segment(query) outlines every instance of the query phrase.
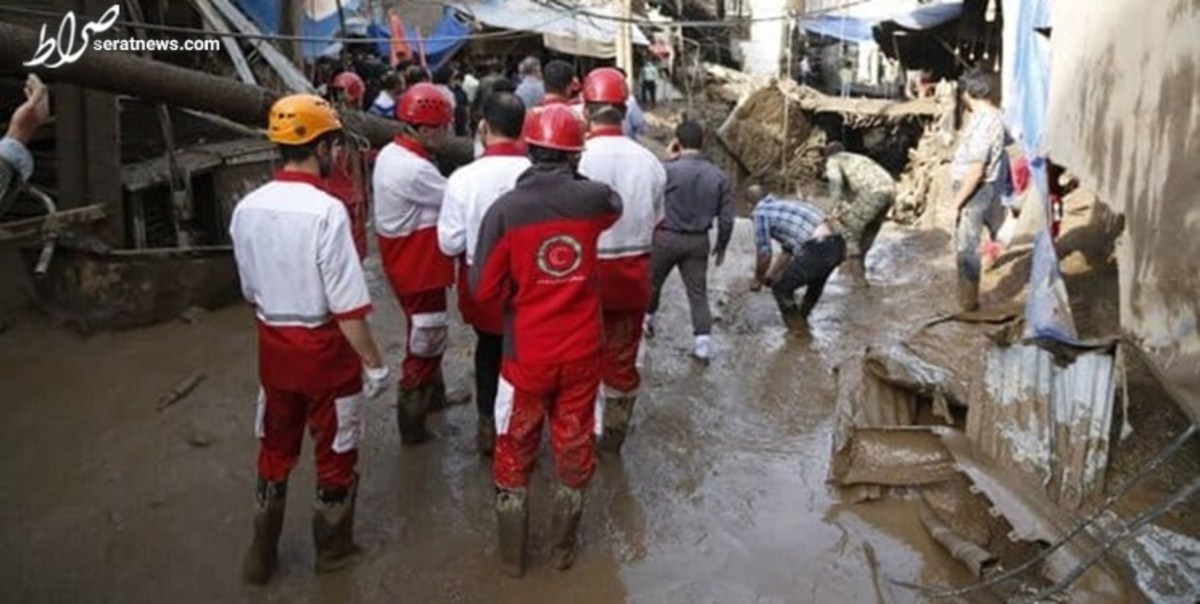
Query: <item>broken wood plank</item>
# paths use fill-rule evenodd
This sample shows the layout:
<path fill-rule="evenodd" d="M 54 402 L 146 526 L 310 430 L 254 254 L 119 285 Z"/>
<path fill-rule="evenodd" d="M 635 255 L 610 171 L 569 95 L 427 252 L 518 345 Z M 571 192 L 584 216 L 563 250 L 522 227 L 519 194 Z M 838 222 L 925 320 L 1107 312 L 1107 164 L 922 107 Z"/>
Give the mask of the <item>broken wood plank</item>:
<path fill-rule="evenodd" d="M 245 83 L 257 86 L 257 81 L 246 57 L 242 51 L 236 38 L 232 36 L 222 36 L 223 47 L 229 56 L 240 79 Z M 206 0 L 193 0 L 192 4 L 201 14 L 207 26 L 221 33 L 228 34 L 233 32 L 210 2 Z"/>
<path fill-rule="evenodd" d="M 268 41 L 263 39 L 252 39 L 251 43 L 272 68 L 279 74 L 285 84 L 292 92 L 305 93 L 312 93 L 315 89 L 301 71 L 285 56 Z M 254 23 L 237 9 L 230 0 L 207 0 L 241 33 L 251 35 L 261 35 L 260 31 Z"/>
<path fill-rule="evenodd" d="M 62 211 L 47 215 L 5 222 L 0 222 L 0 244 L 24 243 L 38 240 L 47 235 L 57 233 L 68 227 L 103 220 L 106 216 L 106 204 L 94 204 L 85 207 Z"/>

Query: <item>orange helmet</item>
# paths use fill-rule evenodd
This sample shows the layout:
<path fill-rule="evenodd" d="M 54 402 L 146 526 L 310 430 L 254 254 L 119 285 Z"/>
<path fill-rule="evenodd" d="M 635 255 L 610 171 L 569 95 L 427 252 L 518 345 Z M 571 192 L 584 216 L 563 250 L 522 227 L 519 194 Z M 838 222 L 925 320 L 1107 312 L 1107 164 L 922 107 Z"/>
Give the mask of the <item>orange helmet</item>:
<path fill-rule="evenodd" d="M 297 94 L 284 97 L 276 101 L 270 110 L 268 138 L 276 144 L 297 146 L 307 144 L 324 134 L 342 129 L 342 123 L 336 111 L 327 101 L 318 96 L 309 94 Z"/>

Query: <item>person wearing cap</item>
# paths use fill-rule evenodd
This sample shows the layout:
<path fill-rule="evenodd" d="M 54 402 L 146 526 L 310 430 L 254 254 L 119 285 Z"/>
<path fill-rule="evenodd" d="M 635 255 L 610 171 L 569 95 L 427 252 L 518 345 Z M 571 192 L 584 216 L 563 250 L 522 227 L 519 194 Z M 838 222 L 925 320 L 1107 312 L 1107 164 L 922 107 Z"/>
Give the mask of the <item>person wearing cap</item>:
<path fill-rule="evenodd" d="M 373 173 L 374 215 L 383 269 L 405 315 L 407 324 L 406 355 L 402 365 L 397 411 L 397 421 L 402 444 L 411 445 L 427 441 L 432 435 L 425 426 L 428 412 L 445 406 L 445 386 L 440 362 L 447 346 L 447 288 L 454 283 L 454 260 L 440 251 L 437 236 L 437 224 L 447 182 L 432 160 L 430 150 L 447 136 L 453 110 L 441 91 L 432 84 L 419 83 L 406 90 L 397 104 L 397 117 L 404 131 L 380 151 Z"/>
<path fill-rule="evenodd" d="M 960 87 L 963 100 L 970 113 L 950 165 L 951 189 L 953 193 L 952 207 L 957 211 L 955 242 L 958 279 L 958 300 L 962 310 L 969 311 L 978 308 L 982 263 L 978 249 L 984 225 L 995 235 L 1003 220 L 1003 209 L 1000 201 L 999 186 L 1005 158 L 1005 132 L 1002 113 L 990 100 L 991 86 L 989 76 L 983 73 L 971 73 L 963 77 Z"/>
<path fill-rule="evenodd" d="M 448 256 L 459 258 L 459 267 L 457 296 L 460 313 L 465 323 L 472 326 L 477 336 L 474 358 L 475 380 L 475 398 L 478 412 L 477 443 L 480 453 L 490 455 L 494 449 L 495 431 L 494 407 L 502 354 L 503 310 L 498 300 L 486 304 L 477 300 L 470 286 L 469 277 L 483 216 L 497 199 L 515 186 L 518 177 L 530 167 L 521 135 L 525 117 L 525 108 L 519 97 L 511 92 L 499 92 L 491 95 L 483 104 L 483 121 L 479 130 L 485 147 L 484 153 L 475 161 L 455 171 L 448 180 L 438 223 L 438 240 L 441 251 Z"/>
<path fill-rule="evenodd" d="M 824 170 L 831 198 L 836 204 L 830 218 L 835 223 L 846 241 L 847 250 L 843 268 L 858 285 L 867 285 L 864 260 L 887 216 L 888 211 L 894 203 L 896 191 L 895 181 L 887 170 L 867 156 L 846 151 L 841 143 L 835 141 L 823 146 L 821 154 L 824 160 Z"/>
<path fill-rule="evenodd" d="M 254 538 L 243 562 L 243 579 L 249 583 L 264 584 L 274 571 L 284 515 L 288 477 L 297 462 L 306 428 L 312 433 L 317 474 L 317 498 L 312 524 L 317 572 L 329 572 L 345 566 L 358 550 L 352 537 L 358 476 L 355 472 L 364 401 L 384 391 L 390 375 L 364 317 L 372 310 L 367 284 L 352 242 L 349 219 L 342 203 L 323 190 L 323 178 L 328 175 L 342 134 L 341 120 L 328 102 L 314 95 L 293 95 L 278 100 L 269 111 L 269 139 L 278 145 L 284 164 L 273 180 L 241 199 L 234 211 L 229 229 L 243 294 L 254 309 L 258 329 L 259 385 L 255 430 L 259 439 Z"/>
<path fill-rule="evenodd" d="M 807 331 L 809 316 L 822 294 L 829 277 L 845 257 L 845 240 L 826 219 L 825 213 L 812 203 L 764 196 L 759 200 L 751 214 L 757 255 L 751 291 L 758 291 L 765 285 L 771 288 L 784 322 L 793 333 L 801 334 Z M 797 305 L 795 291 L 803 287 L 805 291 L 802 302 Z M 782 252 L 777 258 L 773 253 L 772 241 L 780 245 Z"/>
<path fill-rule="evenodd" d="M 601 287 L 603 298 L 605 334 L 604 354 L 604 392 L 606 409 L 600 449 L 619 453 L 629 428 L 641 381 L 636 361 L 643 333 L 643 321 L 650 304 L 651 292 L 650 257 L 655 228 L 663 217 L 664 194 L 667 177 L 662 164 L 654 154 L 623 134 L 621 126 L 629 91 L 625 77 L 614 68 L 599 68 L 589 73 L 584 82 L 583 94 L 590 126 L 588 140 L 578 168 L 581 174 L 609 186 L 619 194 L 624 205 L 624 212 L 616 224 L 602 235 L 599 245 Z"/>
<path fill-rule="evenodd" d="M 30 74 L 27 78 L 24 91 L 26 99 L 13 113 L 4 136 L 0 140 L 0 215 L 4 214 L 15 199 L 20 184 L 28 180 L 33 173 L 34 163 L 32 155 L 27 147 L 39 127 L 50 117 L 49 90 L 36 74 Z"/>
<path fill-rule="evenodd" d="M 659 306 L 662 286 L 670 273 L 678 267 L 688 297 L 694 337 L 693 356 L 703 364 L 707 364 L 711 356 L 712 317 L 708 302 L 707 275 L 710 246 L 709 233 L 715 220 L 718 224 L 718 234 L 711 255 L 718 267 L 723 264 L 727 247 L 731 239 L 735 213 L 733 188 L 725 172 L 704 155 L 705 133 L 701 123 L 689 120 L 678 125 L 672 148 L 676 157 L 664 164 L 667 176 L 664 219 L 659 223 L 654 237 L 651 257 L 652 293 L 644 324 L 645 337 L 653 337 L 654 315 Z"/>
<path fill-rule="evenodd" d="M 551 529 L 553 566 L 563 570 L 573 564 L 582 509 L 583 493 L 595 470 L 594 437 L 601 370 L 602 316 L 597 249 L 600 235 L 616 221 L 622 210 L 621 199 L 608 187 L 580 176 L 575 169 L 584 146 L 584 125 L 572 111 L 559 105 L 533 110 L 527 117 L 524 136 L 533 166 L 519 177 L 514 188 L 495 201 L 483 217 L 470 275 L 472 289 L 480 303 L 504 303 L 504 357 L 496 402 L 497 437 L 493 465 L 501 568 L 509 575 L 522 575 L 527 531 L 527 488 L 541 439 L 542 425 L 548 422 L 558 484 L 553 498 Z"/>

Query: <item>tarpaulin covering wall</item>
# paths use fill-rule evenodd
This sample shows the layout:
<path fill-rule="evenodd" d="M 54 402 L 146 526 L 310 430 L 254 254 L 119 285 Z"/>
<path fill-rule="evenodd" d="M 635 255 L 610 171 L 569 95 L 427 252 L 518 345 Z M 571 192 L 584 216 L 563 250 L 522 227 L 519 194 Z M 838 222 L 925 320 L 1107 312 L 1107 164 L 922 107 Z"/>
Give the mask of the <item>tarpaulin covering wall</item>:
<path fill-rule="evenodd" d="M 1002 107 L 1009 132 L 1017 141 L 1028 163 L 1030 180 L 1034 186 L 1034 198 L 1043 208 L 1042 216 L 1050 217 L 1048 170 L 1043 142 L 1046 119 L 1047 92 L 1051 76 L 1049 40 L 1038 30 L 1049 25 L 1052 0 L 1002 0 L 1005 23 L 1003 42 L 1005 50 L 1002 71 Z M 1071 314 L 1067 291 L 1061 276 L 1048 222 L 1044 220 L 1036 235 L 1029 295 L 1026 305 L 1026 337 L 1045 337 L 1069 343 L 1075 342 L 1077 335 Z"/>
<path fill-rule="evenodd" d="M 855 4 L 846 8 L 802 19 L 799 25 L 809 32 L 855 43 L 873 42 L 872 28 L 880 23 L 891 21 L 904 28 L 912 30 L 923 30 L 938 26 L 958 17 L 962 11 L 962 0 L 947 0 L 939 2 L 920 2 L 916 0 L 871 0 Z"/>
<path fill-rule="evenodd" d="M 1044 139 L 1051 155 L 1125 218 L 1125 232 L 1117 246 L 1122 327 L 1136 336 L 1194 419 L 1200 420 L 1200 253 L 1200 36 L 1200 4 L 1194 0 L 1162 0 L 1148 3 L 1142 0 L 1055 0 L 1053 16 L 1053 59 Z"/>
<path fill-rule="evenodd" d="M 600 58 L 612 58 L 616 56 L 615 40 L 617 32 L 618 22 L 612 19 L 616 14 L 611 5 L 599 3 L 579 3 L 579 10 L 589 14 L 584 14 L 528 0 L 459 0 L 448 4 L 468 18 L 493 28 L 541 33 L 547 47 L 563 53 Z M 649 41 L 640 29 L 634 25 L 632 29 L 633 44 L 648 46 Z"/>

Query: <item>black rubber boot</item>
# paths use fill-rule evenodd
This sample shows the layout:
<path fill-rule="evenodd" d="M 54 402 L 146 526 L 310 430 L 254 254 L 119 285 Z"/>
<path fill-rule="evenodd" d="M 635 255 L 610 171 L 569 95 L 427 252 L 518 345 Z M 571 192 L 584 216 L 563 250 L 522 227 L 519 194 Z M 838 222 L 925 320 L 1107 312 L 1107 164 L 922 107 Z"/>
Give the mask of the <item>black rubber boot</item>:
<path fill-rule="evenodd" d="M 619 453 L 627 436 L 637 396 L 626 396 L 622 397 L 606 397 L 603 419 L 603 432 L 597 448 L 610 453 Z"/>
<path fill-rule="evenodd" d="M 479 415 L 478 419 L 476 440 L 478 449 L 481 455 L 487 457 L 491 457 L 494 451 L 496 436 L 497 437 L 494 417 Z"/>
<path fill-rule="evenodd" d="M 254 530 L 254 539 L 244 558 L 242 576 L 245 582 L 258 585 L 265 584 L 276 569 L 278 560 L 277 549 L 285 512 L 287 482 L 271 483 L 259 476 L 256 489 L 256 504 L 253 522 Z"/>
<path fill-rule="evenodd" d="M 555 493 L 553 506 L 551 532 L 553 546 L 552 557 L 552 563 L 557 570 L 568 570 L 574 564 L 577 542 L 578 531 L 582 512 L 583 490 L 559 485 Z"/>
<path fill-rule="evenodd" d="M 353 528 L 358 480 L 356 475 L 354 482 L 345 490 L 337 494 L 319 490 L 317 500 L 314 505 L 312 527 L 316 558 L 314 567 L 317 573 L 326 573 L 336 571 L 350 565 L 361 550 L 353 541 Z"/>
<path fill-rule="evenodd" d="M 510 490 L 498 489 L 496 497 L 496 505 L 498 532 L 498 552 L 501 569 L 506 575 L 516 578 L 522 577 L 524 569 L 524 559 L 528 528 L 526 497 L 526 489 Z"/>
<path fill-rule="evenodd" d="M 423 443 L 431 439 L 432 435 L 425 426 L 425 422 L 430 398 L 432 394 L 432 383 L 423 386 L 412 388 L 402 386 L 399 388 L 397 408 L 397 422 L 402 445 L 415 445 Z"/>

